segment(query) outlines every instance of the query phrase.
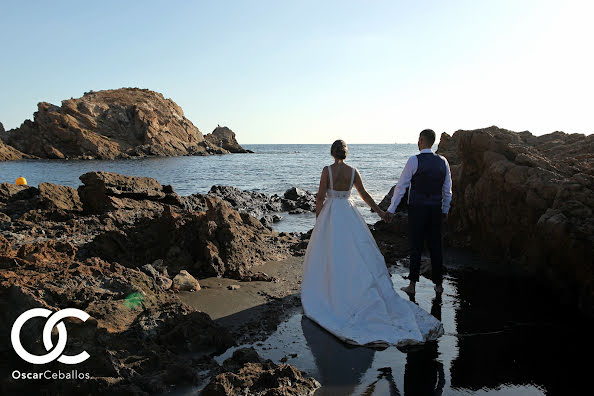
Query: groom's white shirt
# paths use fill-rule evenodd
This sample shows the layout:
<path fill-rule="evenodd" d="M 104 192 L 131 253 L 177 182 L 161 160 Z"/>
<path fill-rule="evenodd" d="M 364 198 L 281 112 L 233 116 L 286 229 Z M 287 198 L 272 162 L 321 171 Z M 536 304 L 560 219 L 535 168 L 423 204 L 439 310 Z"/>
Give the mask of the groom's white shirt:
<path fill-rule="evenodd" d="M 395 186 L 391 203 L 387 211 L 393 213 L 394 213 L 412 179 L 418 168 L 418 159 L 416 155 L 409 157 L 409 158 L 403 170 L 398 182 Z M 442 189 L 442 213 L 449 213 L 452 194 L 451 187 L 452 183 L 449 163 L 445 157 L 439 156 L 444 160 L 446 167 L 446 174 Z M 422 153 L 432 153 L 432 149 L 424 149 L 419 152 Z"/>

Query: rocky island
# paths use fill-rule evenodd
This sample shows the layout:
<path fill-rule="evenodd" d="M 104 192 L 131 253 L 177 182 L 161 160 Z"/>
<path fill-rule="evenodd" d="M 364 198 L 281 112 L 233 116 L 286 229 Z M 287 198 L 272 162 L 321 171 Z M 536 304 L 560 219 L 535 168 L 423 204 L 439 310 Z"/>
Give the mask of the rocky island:
<path fill-rule="evenodd" d="M 226 127 L 218 127 L 211 133 L 204 136 L 198 128 L 184 116 L 183 110 L 176 103 L 159 93 L 145 89 L 131 88 L 87 92 L 81 98 L 64 100 L 60 106 L 44 102 L 39 103 L 33 121 L 27 120 L 18 128 L 7 131 L 0 129 L 0 161 L 25 158 L 70 159 L 113 159 L 155 156 L 202 155 L 250 152 L 240 147 L 235 138 L 235 133 Z"/>

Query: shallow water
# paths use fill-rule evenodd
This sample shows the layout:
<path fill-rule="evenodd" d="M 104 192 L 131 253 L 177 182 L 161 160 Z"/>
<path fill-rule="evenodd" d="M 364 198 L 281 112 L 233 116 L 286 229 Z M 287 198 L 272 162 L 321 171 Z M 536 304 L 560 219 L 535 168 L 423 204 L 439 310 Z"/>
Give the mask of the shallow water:
<path fill-rule="evenodd" d="M 146 176 L 155 178 L 162 184 L 171 184 L 180 195 L 208 192 L 212 185 L 229 185 L 242 189 L 282 195 L 288 188 L 296 186 L 313 192 L 317 191 L 322 168 L 333 162 L 329 153 L 330 145 L 244 145 L 256 154 L 233 154 L 218 156 L 198 156 L 147 158 L 108 161 L 90 160 L 28 160 L 0 162 L 0 182 L 13 182 L 20 176 L 25 177 L 30 185 L 36 186 L 41 182 L 48 182 L 76 187 L 80 185 L 79 175 L 91 171 L 110 171 L 133 176 Z M 351 145 L 347 162 L 358 169 L 370 194 L 378 203 L 396 182 L 409 156 L 419 152 L 415 144 L 385 144 L 381 145 Z M 284 219 L 274 226 L 279 231 L 306 231 L 314 227 L 315 219 L 314 214 L 292 215 L 284 214 Z M 371 213 L 367 206 L 353 189 L 353 198 L 367 222 L 372 223 L 378 220 L 377 215 Z"/>
<path fill-rule="evenodd" d="M 288 357 L 287 362 L 319 380 L 323 386 L 315 395 L 423 395 L 428 394 L 459 395 L 529 395 L 590 393 L 592 388 L 588 377 L 591 365 L 578 362 L 578 354 L 589 358 L 594 346 L 591 336 L 593 327 L 560 307 L 546 290 L 528 286 L 519 281 L 481 270 L 463 269 L 447 275 L 444 282 L 444 293 L 441 299 L 436 299 L 432 283 L 423 277 L 417 286 L 416 303 L 443 321 L 445 334 L 436 342 L 402 351 L 393 346 L 380 350 L 363 347 L 354 347 L 343 343 L 303 315 L 300 307 L 265 340 L 252 345 L 262 357 L 271 359 L 278 364 L 283 357 Z M 408 283 L 403 277 L 408 271 L 403 267 L 392 267 L 391 272 L 394 286 L 397 290 Z M 233 347 L 215 359 L 221 363 L 239 347 Z M 399 291 L 403 299 L 408 296 Z"/>

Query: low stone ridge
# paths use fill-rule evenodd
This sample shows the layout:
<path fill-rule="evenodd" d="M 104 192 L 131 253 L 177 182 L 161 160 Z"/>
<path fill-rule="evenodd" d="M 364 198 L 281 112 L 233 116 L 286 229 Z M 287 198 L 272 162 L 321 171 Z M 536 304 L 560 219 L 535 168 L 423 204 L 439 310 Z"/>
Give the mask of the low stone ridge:
<path fill-rule="evenodd" d="M 61 159 L 108 159 L 153 156 L 168 156 L 222 154 L 229 152 L 246 152 L 235 140 L 235 134 L 228 129 L 216 133 L 217 141 L 230 149 L 226 149 L 211 140 L 206 141 L 199 129 L 186 118 L 181 107 L 171 100 L 164 98 L 162 94 L 145 89 L 131 88 L 122 88 L 95 92 L 86 92 L 81 98 L 64 100 L 60 106 L 44 102 L 38 103 L 38 110 L 34 115 L 34 121 L 27 120 L 18 128 L 0 134 L 4 143 L 29 156 L 40 158 Z M 0 158 L 10 159 L 7 154 L 9 150 L 0 146 Z"/>
<path fill-rule="evenodd" d="M 168 185 L 163 186 L 154 179 L 147 177 L 142 177 L 126 176 L 111 172 L 89 172 L 80 176 L 83 185 L 78 188 L 78 193 L 83 203 L 86 212 L 93 213 L 116 209 L 125 205 L 125 199 L 135 199 L 157 201 L 173 203 L 179 202 L 179 197 L 174 192 L 172 187 Z"/>
<path fill-rule="evenodd" d="M 309 192 L 296 187 L 293 187 L 287 190 L 282 197 L 275 194 L 269 195 L 259 192 L 242 190 L 229 186 L 212 186 L 208 194 L 222 199 L 226 201 L 235 209 L 242 213 L 247 213 L 261 220 L 263 224 L 268 225 L 281 219 L 280 217 L 274 217 L 273 213 L 285 211 L 291 214 L 313 212 L 315 212 L 315 195 Z"/>
<path fill-rule="evenodd" d="M 308 376 L 290 364 L 284 364 L 277 365 L 270 360 L 263 360 L 253 348 L 242 348 L 235 351 L 232 356 L 223 363 L 222 373 L 212 378 L 209 384 L 202 390 L 201 395 L 205 396 L 226 395 L 230 396 L 243 395 L 311 395 L 322 385 L 316 380 Z"/>
<path fill-rule="evenodd" d="M 541 136 L 535 136 L 528 132 L 518 133 L 493 126 L 485 129 L 456 131 L 452 136 L 442 135 L 438 150 L 452 164 L 453 198 L 449 222 L 453 232 L 448 237 L 450 243 L 488 249 L 497 253 L 518 268 L 531 271 L 546 278 L 560 290 L 561 294 L 590 315 L 594 315 L 594 269 L 591 258 L 594 254 L 594 135 L 570 134 L 556 132 Z"/>

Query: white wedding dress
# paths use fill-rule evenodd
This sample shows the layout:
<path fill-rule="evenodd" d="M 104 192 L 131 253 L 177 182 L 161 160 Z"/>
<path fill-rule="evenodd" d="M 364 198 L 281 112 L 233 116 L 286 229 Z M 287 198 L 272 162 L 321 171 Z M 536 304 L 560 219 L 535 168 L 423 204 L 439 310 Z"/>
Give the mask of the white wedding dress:
<path fill-rule="evenodd" d="M 440 321 L 414 303 L 400 297 L 395 291 L 383 257 L 366 223 L 349 198 L 353 184 L 355 172 L 353 167 L 349 191 L 333 190 L 331 169 L 328 165 L 330 184 L 325 202 L 318 217 L 306 251 L 301 292 L 301 300 L 305 315 L 342 340 L 351 344 L 366 345 L 377 344 L 403 346 L 417 344 L 436 339 L 443 334 L 443 327 Z"/>

